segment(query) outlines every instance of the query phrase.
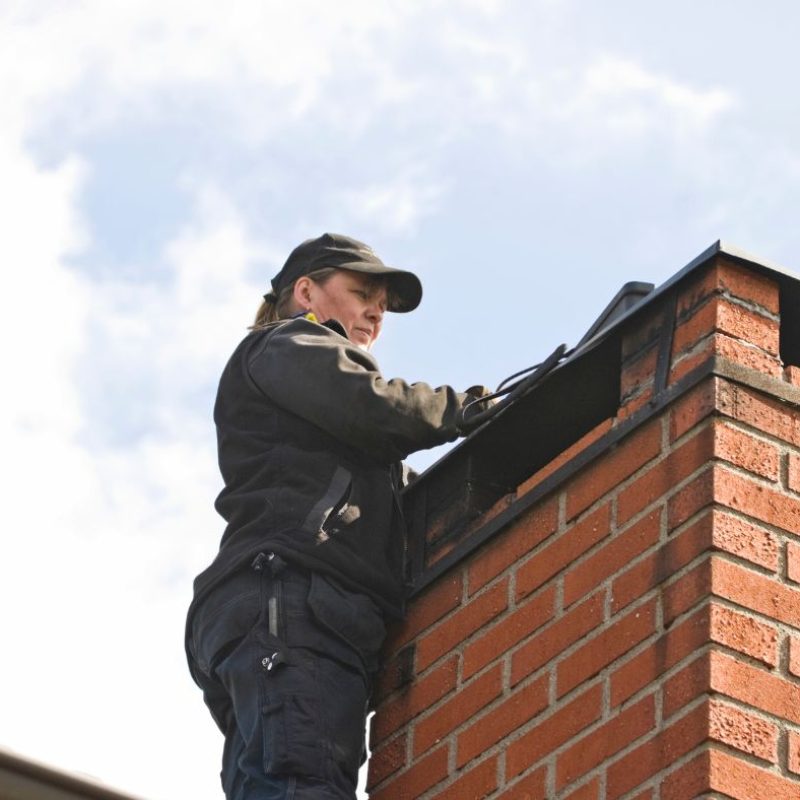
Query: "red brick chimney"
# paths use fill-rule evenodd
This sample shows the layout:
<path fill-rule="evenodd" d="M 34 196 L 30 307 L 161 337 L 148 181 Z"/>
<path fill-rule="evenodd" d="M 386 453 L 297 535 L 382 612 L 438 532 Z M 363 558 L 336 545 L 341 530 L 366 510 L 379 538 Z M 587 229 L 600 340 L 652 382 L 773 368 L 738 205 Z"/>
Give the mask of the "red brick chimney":
<path fill-rule="evenodd" d="M 535 800 L 681 800 L 698 797 L 786 800 L 800 797 L 800 280 L 718 242 L 662 286 L 601 330 L 532 390 L 509 405 L 428 471 L 406 493 L 413 589 L 406 621 L 391 633 L 372 731 L 370 795 L 373 800 Z"/>

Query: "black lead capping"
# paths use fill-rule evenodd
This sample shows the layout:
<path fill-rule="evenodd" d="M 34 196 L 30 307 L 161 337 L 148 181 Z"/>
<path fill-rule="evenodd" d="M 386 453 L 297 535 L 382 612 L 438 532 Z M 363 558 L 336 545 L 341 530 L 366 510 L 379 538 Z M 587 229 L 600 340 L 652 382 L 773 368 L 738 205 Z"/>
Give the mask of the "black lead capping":
<path fill-rule="evenodd" d="M 460 540 L 470 523 L 603 421 L 616 415 L 620 402 L 620 390 L 622 338 L 630 320 L 661 301 L 669 307 L 660 329 L 652 411 L 667 400 L 666 384 L 675 319 L 678 284 L 720 254 L 774 280 L 779 284 L 781 317 L 780 356 L 786 365 L 800 366 L 800 279 L 787 270 L 749 255 L 739 249 L 717 241 L 656 290 L 651 283 L 626 282 L 573 349 L 534 389 L 507 405 L 422 474 L 404 491 L 404 504 L 409 527 L 408 555 L 409 581 L 416 589 L 428 583 L 432 560 L 436 563 L 431 571 L 438 572 L 485 538 L 478 535 L 473 543 Z"/>

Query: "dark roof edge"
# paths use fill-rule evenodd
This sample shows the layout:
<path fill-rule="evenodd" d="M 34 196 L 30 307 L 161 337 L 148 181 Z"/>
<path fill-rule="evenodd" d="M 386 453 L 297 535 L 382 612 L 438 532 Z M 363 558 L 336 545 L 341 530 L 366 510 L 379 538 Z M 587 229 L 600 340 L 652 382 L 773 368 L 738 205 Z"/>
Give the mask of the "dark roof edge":
<path fill-rule="evenodd" d="M 95 778 L 64 771 L 4 748 L 0 747 L 0 771 L 24 776 L 49 788 L 95 800 L 143 800 L 138 796 L 125 793 L 107 786 Z"/>
<path fill-rule="evenodd" d="M 759 258 L 732 244 L 717 240 L 664 282 L 588 340 L 567 351 L 566 357 L 552 369 L 553 373 L 590 352 L 614 334 L 630 319 L 641 312 L 653 302 L 666 294 L 690 274 L 707 263 L 718 255 L 724 255 L 736 261 L 744 263 L 761 273 L 800 283 L 800 276 L 788 269 L 775 263 Z M 492 417 L 478 427 L 424 470 L 419 477 L 423 478 L 429 473 L 442 467 L 477 436 L 501 416 L 508 407 L 501 403 L 497 415 Z M 539 387 L 535 386 L 529 391 L 535 391 Z"/>
<path fill-rule="evenodd" d="M 677 398 L 685 395 L 704 380 L 716 377 L 775 396 L 800 408 L 800 389 L 784 382 L 716 356 L 712 356 L 665 390 L 651 402 L 636 411 L 553 472 L 531 489 L 517 498 L 505 509 L 473 531 L 442 557 L 415 577 L 409 593 L 410 598 L 415 597 L 441 576 L 486 543 L 546 496 L 556 490 L 579 471 L 599 457 L 633 431 L 659 415 Z"/>

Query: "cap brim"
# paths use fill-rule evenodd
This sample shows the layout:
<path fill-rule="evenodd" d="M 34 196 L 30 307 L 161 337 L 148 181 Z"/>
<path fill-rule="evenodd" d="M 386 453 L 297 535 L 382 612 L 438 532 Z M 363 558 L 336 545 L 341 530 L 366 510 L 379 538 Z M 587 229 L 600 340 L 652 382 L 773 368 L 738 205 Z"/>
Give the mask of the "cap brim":
<path fill-rule="evenodd" d="M 420 304 L 422 297 L 422 286 L 418 277 L 412 272 L 401 270 L 383 265 L 360 262 L 337 264 L 337 268 L 364 273 L 385 276 L 391 289 L 390 294 L 388 311 L 398 313 L 404 313 L 412 311 Z"/>

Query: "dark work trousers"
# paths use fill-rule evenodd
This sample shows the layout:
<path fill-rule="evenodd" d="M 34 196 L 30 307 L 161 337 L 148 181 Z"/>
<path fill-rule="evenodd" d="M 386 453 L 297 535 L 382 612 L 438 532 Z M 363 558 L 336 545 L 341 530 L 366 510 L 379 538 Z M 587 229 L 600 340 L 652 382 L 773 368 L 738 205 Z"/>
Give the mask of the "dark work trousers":
<path fill-rule="evenodd" d="M 226 799 L 238 800 L 355 800 L 359 768 L 365 757 L 365 726 L 372 680 L 385 630 L 381 611 L 368 596 L 345 590 L 331 579 L 295 568 L 276 556 L 262 553 L 249 568 L 243 569 L 214 589 L 200 604 L 194 615 L 188 648 L 194 675 L 203 688 L 205 701 L 225 737 L 221 778 Z"/>

